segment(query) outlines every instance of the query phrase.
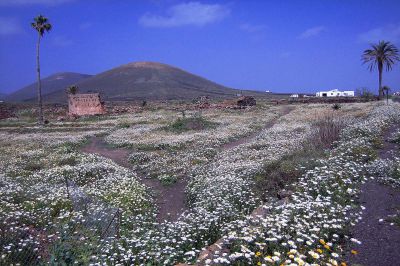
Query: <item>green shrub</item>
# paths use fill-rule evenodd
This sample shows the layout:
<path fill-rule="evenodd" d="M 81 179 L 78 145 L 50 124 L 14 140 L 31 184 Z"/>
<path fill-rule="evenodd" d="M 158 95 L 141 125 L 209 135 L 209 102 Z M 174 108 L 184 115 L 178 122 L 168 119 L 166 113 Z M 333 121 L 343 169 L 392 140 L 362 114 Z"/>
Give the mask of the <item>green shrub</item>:
<path fill-rule="evenodd" d="M 255 176 L 256 188 L 257 193 L 263 196 L 269 195 L 274 196 L 288 185 L 292 184 L 308 170 L 313 168 L 319 165 L 319 159 L 325 156 L 324 151 L 321 146 L 317 146 L 310 142 L 304 144 L 303 148 L 296 151 L 283 157 L 279 161 L 274 161 L 264 166 L 263 172 Z"/>
<path fill-rule="evenodd" d="M 56 163 L 58 166 L 62 166 L 66 165 L 73 166 L 77 164 L 78 164 L 78 163 L 77 159 L 73 156 L 69 156 L 67 157 L 63 157 L 58 159 Z"/>
<path fill-rule="evenodd" d="M 24 170 L 32 172 L 38 171 L 42 169 L 42 164 L 40 162 L 34 161 L 28 161 L 25 165 Z"/>
<path fill-rule="evenodd" d="M 177 179 L 177 177 L 173 175 L 169 174 L 164 174 L 166 175 L 159 176 L 158 178 L 163 185 L 166 186 L 171 185 L 175 183 L 176 183 Z"/>
<path fill-rule="evenodd" d="M 131 123 L 127 120 L 123 120 L 119 121 L 119 122 L 117 126 L 119 128 L 129 128 L 131 127 Z"/>
<path fill-rule="evenodd" d="M 196 116 L 198 117 L 187 117 L 179 118 L 173 122 L 173 123 L 165 127 L 164 126 L 164 130 L 171 131 L 176 133 L 180 133 L 192 130 L 202 130 L 206 129 L 215 128 L 218 124 L 214 122 L 209 121 L 204 118 L 200 116 Z"/>

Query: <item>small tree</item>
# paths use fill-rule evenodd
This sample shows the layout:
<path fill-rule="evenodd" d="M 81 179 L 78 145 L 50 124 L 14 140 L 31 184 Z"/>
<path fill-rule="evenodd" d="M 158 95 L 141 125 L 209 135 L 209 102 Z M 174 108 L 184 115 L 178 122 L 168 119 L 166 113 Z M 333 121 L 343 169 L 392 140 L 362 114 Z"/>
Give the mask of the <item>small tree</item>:
<path fill-rule="evenodd" d="M 37 48 L 37 74 L 38 84 L 37 88 L 38 102 L 38 122 L 40 125 L 44 125 L 43 110 L 42 98 L 41 89 L 40 68 L 40 43 L 41 39 L 44 35 L 45 32 L 49 32 L 52 28 L 52 25 L 49 23 L 47 18 L 41 15 L 40 15 L 36 17 L 35 16 L 34 21 L 31 25 L 38 33 Z"/>
<path fill-rule="evenodd" d="M 75 95 L 78 91 L 78 87 L 75 85 L 71 85 L 73 86 L 69 86 L 67 89 L 67 93 L 70 94 Z"/>
<path fill-rule="evenodd" d="M 385 94 L 386 94 L 387 103 L 388 105 L 389 94 L 390 88 L 388 86 L 384 86 L 383 85 L 382 90 L 384 93 Z"/>

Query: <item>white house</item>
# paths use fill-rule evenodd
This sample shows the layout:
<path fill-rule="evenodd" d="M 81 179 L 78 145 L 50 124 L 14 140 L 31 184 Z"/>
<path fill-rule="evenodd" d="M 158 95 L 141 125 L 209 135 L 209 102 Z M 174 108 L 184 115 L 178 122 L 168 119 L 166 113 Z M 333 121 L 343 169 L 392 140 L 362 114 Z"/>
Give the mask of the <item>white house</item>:
<path fill-rule="evenodd" d="M 340 91 L 337 89 L 333 89 L 335 90 L 325 91 L 317 92 L 316 95 L 316 97 L 354 97 L 355 95 L 354 91 Z"/>

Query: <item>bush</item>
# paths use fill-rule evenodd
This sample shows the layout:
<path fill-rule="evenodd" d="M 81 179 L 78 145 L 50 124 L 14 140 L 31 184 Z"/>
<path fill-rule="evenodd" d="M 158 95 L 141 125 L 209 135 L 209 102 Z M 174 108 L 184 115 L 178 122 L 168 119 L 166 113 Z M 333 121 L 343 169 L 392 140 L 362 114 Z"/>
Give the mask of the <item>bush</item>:
<path fill-rule="evenodd" d="M 119 128 L 130 128 L 131 124 L 130 122 L 126 120 L 123 120 L 119 122 L 117 126 Z"/>
<path fill-rule="evenodd" d="M 207 120 L 202 117 L 196 116 L 198 117 L 189 117 L 179 118 L 176 120 L 171 124 L 164 128 L 165 130 L 174 132 L 179 133 L 192 130 L 202 130 L 211 128 L 215 128 L 218 124 Z"/>
<path fill-rule="evenodd" d="M 306 171 L 319 165 L 318 159 L 324 158 L 324 150 L 320 147 L 315 145 L 309 141 L 305 143 L 302 148 L 290 154 L 285 156 L 280 160 L 272 162 L 264 166 L 263 172 L 255 177 L 256 185 L 256 189 L 260 195 L 264 197 L 267 195 L 275 196 L 283 189 L 287 186 L 297 181 Z"/>
<path fill-rule="evenodd" d="M 333 110 L 337 110 L 341 109 L 341 105 L 337 103 L 335 103 L 332 107 Z"/>
<path fill-rule="evenodd" d="M 159 176 L 158 178 L 162 184 L 162 185 L 166 186 L 171 185 L 177 182 L 177 177 L 173 175 L 169 174 L 164 174 L 166 175 Z"/>
<path fill-rule="evenodd" d="M 345 118 L 341 116 L 341 113 L 334 112 L 327 112 L 329 113 L 322 114 L 322 116 L 317 118 L 315 122 L 311 125 L 315 128 L 315 132 L 312 138 L 315 144 L 320 145 L 325 148 L 330 148 L 333 143 L 338 140 L 341 132 L 344 127 L 350 122 Z"/>

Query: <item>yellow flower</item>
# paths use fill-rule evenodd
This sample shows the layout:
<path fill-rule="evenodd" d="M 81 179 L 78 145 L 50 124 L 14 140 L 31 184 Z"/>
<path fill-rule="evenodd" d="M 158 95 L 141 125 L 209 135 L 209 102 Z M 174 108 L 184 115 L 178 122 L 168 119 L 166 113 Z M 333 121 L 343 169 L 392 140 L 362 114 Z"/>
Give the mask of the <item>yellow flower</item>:
<path fill-rule="evenodd" d="M 325 248 L 328 250 L 330 250 L 330 246 L 329 246 L 325 244 L 324 247 Z"/>
<path fill-rule="evenodd" d="M 263 264 L 260 262 L 258 262 L 257 265 L 260 266 Z"/>
<path fill-rule="evenodd" d="M 319 242 L 323 245 L 327 244 L 326 243 L 323 239 L 320 239 Z"/>
<path fill-rule="evenodd" d="M 256 252 L 255 256 L 258 257 L 262 255 L 261 252 L 257 251 L 259 252 Z"/>
<path fill-rule="evenodd" d="M 341 262 L 341 266 L 346 266 L 348 265 L 344 262 Z"/>
<path fill-rule="evenodd" d="M 357 255 L 359 253 L 355 250 L 351 250 L 351 252 L 353 255 Z"/>
<path fill-rule="evenodd" d="M 324 252 L 320 249 L 317 249 L 316 251 L 321 254 Z"/>

